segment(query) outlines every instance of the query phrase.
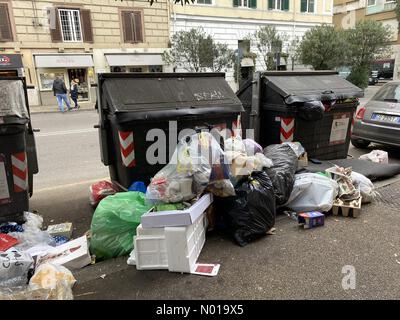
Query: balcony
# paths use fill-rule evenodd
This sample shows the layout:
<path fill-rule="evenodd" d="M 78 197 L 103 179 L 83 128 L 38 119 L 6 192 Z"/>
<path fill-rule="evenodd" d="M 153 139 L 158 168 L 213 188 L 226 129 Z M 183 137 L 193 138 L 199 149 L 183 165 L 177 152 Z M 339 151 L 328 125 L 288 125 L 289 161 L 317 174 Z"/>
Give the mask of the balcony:
<path fill-rule="evenodd" d="M 366 9 L 366 13 L 367 15 L 371 14 L 375 14 L 387 11 L 391 11 L 395 9 L 396 5 L 396 1 L 390 1 L 385 2 L 377 0 L 375 5 L 369 6 L 368 5 Z"/>

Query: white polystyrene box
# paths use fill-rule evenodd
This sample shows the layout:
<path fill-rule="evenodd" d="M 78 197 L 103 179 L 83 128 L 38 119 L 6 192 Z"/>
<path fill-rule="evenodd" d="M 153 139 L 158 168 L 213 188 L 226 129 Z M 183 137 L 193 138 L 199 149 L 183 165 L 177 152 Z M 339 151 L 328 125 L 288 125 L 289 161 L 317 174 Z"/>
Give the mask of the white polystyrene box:
<path fill-rule="evenodd" d="M 154 212 L 152 208 L 146 213 L 142 215 L 141 219 L 141 223 L 144 229 L 145 228 L 174 227 L 179 226 L 188 226 L 194 223 L 205 210 L 210 206 L 213 201 L 213 197 L 212 194 L 205 194 L 190 207 L 186 209 L 182 210 L 178 210 L 162 211 Z"/>
<path fill-rule="evenodd" d="M 138 270 L 154 269 L 168 269 L 169 271 L 190 273 L 194 270 L 194 265 L 197 261 L 205 242 L 205 237 L 207 220 L 204 213 L 192 224 L 187 226 L 175 227 L 153 228 L 144 228 L 140 224 L 137 229 L 137 234 L 134 238 L 134 254 L 131 256 L 134 260 Z"/>

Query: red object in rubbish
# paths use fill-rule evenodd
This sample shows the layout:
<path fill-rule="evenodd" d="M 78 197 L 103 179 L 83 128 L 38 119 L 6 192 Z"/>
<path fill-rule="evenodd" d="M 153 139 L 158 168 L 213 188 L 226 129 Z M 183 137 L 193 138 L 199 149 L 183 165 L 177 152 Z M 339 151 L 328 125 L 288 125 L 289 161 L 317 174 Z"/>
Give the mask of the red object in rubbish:
<path fill-rule="evenodd" d="M 15 245 L 19 243 L 19 240 L 7 234 L 0 233 L 0 252 L 3 251 L 5 251 L 9 249 Z"/>
<path fill-rule="evenodd" d="M 95 183 L 90 186 L 90 201 L 91 205 L 96 207 L 101 200 L 110 195 L 112 195 L 118 192 L 118 188 L 110 182 L 106 181 L 100 181 L 96 183 Z"/>

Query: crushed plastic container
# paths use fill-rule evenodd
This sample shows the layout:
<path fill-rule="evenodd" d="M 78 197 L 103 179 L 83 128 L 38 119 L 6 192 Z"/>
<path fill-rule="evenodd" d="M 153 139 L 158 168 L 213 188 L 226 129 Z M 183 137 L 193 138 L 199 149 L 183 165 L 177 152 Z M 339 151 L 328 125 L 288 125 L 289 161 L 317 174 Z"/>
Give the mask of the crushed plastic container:
<path fill-rule="evenodd" d="M 108 74 L 99 74 L 98 83 L 98 91 L 99 131 L 102 162 L 109 167 L 111 179 L 122 187 L 128 189 L 134 181 L 142 181 L 148 184 L 151 178 L 168 163 L 178 141 L 178 135 L 185 129 L 199 130 L 216 128 L 217 130 L 230 129 L 235 125 L 238 115 L 244 110 L 241 103 L 226 81 L 224 73 L 144 73 Z M 155 152 L 151 149 L 158 140 L 160 135 L 166 137 L 161 143 L 162 149 Z"/>
<path fill-rule="evenodd" d="M 275 72 L 268 72 L 256 73 L 238 90 L 237 94 L 243 104 L 246 111 L 242 123 L 244 129 L 255 129 L 255 138 L 263 147 L 278 143 L 299 141 L 305 149 L 309 158 L 315 158 L 327 160 L 347 157 L 349 147 L 352 122 L 358 103 L 358 98 L 363 96 L 363 91 L 338 75 L 335 71 L 313 71 L 299 72 L 295 71 Z"/>

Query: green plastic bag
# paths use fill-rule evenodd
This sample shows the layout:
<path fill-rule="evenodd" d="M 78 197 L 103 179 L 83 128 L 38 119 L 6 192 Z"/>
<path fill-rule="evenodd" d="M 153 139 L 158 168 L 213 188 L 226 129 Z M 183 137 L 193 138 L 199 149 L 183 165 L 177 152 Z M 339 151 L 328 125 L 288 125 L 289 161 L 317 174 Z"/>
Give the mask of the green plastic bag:
<path fill-rule="evenodd" d="M 96 260 L 104 260 L 120 256 L 127 255 L 133 248 L 133 236 L 136 235 L 136 229 L 140 222 L 141 216 L 151 208 L 145 201 L 145 194 L 140 192 L 132 191 L 134 192 L 124 192 L 109 196 L 105 198 L 101 201 L 96 209 L 92 220 L 91 229 L 92 234 L 90 242 L 90 252 L 96 256 Z"/>

